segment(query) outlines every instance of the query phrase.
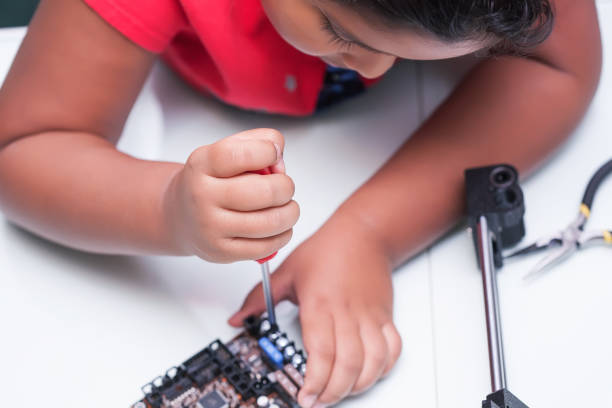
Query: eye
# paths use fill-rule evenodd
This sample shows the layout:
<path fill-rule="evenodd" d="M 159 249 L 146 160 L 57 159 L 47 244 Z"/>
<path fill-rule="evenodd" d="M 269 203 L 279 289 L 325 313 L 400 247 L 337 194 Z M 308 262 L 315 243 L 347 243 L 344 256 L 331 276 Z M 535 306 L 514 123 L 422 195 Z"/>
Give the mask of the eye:
<path fill-rule="evenodd" d="M 326 16 L 322 14 L 322 24 L 321 28 L 330 36 L 330 43 L 338 46 L 346 51 L 350 50 L 355 44 L 354 42 L 347 40 L 343 38 L 335 31 L 333 26 L 330 20 Z"/>

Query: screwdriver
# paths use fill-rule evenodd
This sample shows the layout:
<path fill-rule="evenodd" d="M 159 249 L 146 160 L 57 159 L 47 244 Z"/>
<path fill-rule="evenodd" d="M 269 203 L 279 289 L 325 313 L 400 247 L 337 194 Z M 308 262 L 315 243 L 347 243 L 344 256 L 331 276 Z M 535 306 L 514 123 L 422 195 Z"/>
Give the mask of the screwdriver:
<path fill-rule="evenodd" d="M 276 256 L 277 252 L 256 261 L 261 265 L 262 279 L 262 283 L 268 316 L 268 320 L 272 326 L 276 326 L 276 319 L 273 298 L 270 283 L 270 269 L 268 261 L 272 259 Z M 254 173 L 262 175 L 266 175 L 271 174 L 270 169 L 265 169 L 254 172 Z"/>
<path fill-rule="evenodd" d="M 268 320 L 272 326 L 276 326 L 276 320 L 273 297 L 270 285 L 270 270 L 268 261 L 274 257 L 277 254 L 275 253 L 267 257 L 256 261 L 261 265 L 263 288 L 266 305 L 268 317 Z"/>

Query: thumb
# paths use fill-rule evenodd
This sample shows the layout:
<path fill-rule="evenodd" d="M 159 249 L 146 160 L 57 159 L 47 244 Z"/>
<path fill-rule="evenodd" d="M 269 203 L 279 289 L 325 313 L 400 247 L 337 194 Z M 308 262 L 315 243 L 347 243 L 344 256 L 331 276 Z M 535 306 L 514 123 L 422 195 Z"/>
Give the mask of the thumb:
<path fill-rule="evenodd" d="M 228 322 L 231 326 L 238 327 L 242 327 L 244 319 L 251 315 L 260 316 L 266 309 L 266 305 L 262 283 L 259 283 L 250 291 L 238 312 L 229 318 Z M 284 300 L 291 300 L 291 284 L 289 280 L 284 278 L 283 274 L 278 271 L 271 275 L 271 282 L 270 282 L 272 294 L 275 305 Z"/>

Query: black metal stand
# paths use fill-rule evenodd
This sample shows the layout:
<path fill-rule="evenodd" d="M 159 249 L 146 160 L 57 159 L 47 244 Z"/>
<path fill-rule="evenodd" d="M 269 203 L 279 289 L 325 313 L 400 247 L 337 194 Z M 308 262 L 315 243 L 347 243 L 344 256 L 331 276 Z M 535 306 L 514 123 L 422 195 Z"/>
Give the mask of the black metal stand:
<path fill-rule="evenodd" d="M 518 243 L 525 236 L 524 219 L 525 208 L 523 194 L 518 181 L 520 176 L 512 165 L 500 164 L 492 166 L 469 169 L 465 172 L 468 223 L 473 235 L 478 262 L 482 275 L 490 368 L 491 386 L 492 393 L 482 402 L 482 408 L 529 408 L 507 390 L 503 340 L 498 294 L 497 271 L 503 264 L 502 250 Z"/>

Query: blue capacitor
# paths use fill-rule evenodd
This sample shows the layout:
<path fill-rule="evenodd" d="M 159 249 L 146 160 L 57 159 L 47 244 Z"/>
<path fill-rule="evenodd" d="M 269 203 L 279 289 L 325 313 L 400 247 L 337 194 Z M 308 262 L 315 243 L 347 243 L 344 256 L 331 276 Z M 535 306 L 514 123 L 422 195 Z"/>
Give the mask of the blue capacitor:
<path fill-rule="evenodd" d="M 283 368 L 283 356 L 282 354 L 267 337 L 261 337 L 258 342 L 260 347 L 274 364 L 279 368 Z"/>

